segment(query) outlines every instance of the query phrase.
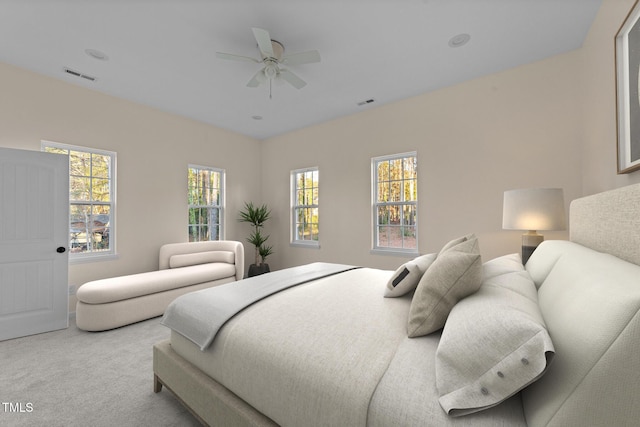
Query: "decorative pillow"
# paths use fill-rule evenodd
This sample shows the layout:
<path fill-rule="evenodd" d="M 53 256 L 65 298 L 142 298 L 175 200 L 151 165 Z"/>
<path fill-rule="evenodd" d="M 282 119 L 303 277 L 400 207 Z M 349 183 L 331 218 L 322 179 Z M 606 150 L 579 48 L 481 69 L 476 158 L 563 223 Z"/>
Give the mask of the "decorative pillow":
<path fill-rule="evenodd" d="M 436 354 L 436 382 L 441 407 L 451 416 L 459 416 L 483 410 L 496 405 L 513 395 L 537 379 L 544 373 L 554 354 L 554 349 L 538 305 L 536 288 L 528 273 L 514 264 L 516 270 L 488 278 L 476 293 L 460 301 L 452 310 L 445 324 Z M 502 257 L 501 261 L 513 264 L 513 257 Z M 489 267 L 498 267 L 494 263 Z"/>
<path fill-rule="evenodd" d="M 442 247 L 438 255 L 442 254 L 451 248 L 461 243 L 476 237 L 475 236 L 474 234 L 469 234 L 464 236 L 454 239 L 450 241 Z"/>
<path fill-rule="evenodd" d="M 400 266 L 395 272 L 387 284 L 384 296 L 387 297 L 398 297 L 406 294 L 414 290 L 417 286 L 420 279 L 431 264 L 435 261 L 437 254 L 434 253 L 420 256 Z"/>
<path fill-rule="evenodd" d="M 410 308 L 408 324 L 408 337 L 416 337 L 429 334 L 443 327 L 450 311 L 459 300 L 477 291 L 482 282 L 482 267 L 478 241 L 474 235 L 465 236 L 464 240 L 452 246 L 441 252 L 419 281 Z"/>
<path fill-rule="evenodd" d="M 235 261 L 235 254 L 231 251 L 207 251 L 203 252 L 197 252 L 193 253 L 172 255 L 169 259 L 169 268 L 176 268 L 208 263 L 219 262 L 233 264 Z"/>

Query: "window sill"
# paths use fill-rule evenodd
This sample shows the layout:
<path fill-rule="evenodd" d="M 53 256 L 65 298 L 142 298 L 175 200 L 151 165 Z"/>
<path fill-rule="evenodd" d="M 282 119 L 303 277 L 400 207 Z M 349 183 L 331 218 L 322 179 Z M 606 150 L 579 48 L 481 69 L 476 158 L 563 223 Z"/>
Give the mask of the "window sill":
<path fill-rule="evenodd" d="M 385 248 L 375 248 L 371 249 L 370 253 L 375 255 L 396 256 L 410 258 L 416 258 L 419 254 L 418 250 L 387 249 Z"/>
<path fill-rule="evenodd" d="M 290 246 L 293 247 L 297 247 L 313 249 L 320 249 L 320 244 L 318 241 L 314 241 L 302 242 L 298 241 L 296 242 L 290 242 Z"/>
<path fill-rule="evenodd" d="M 92 254 L 88 255 L 72 256 L 70 253 L 69 260 L 69 264 L 81 264 L 94 262 L 109 261 L 119 259 L 119 255 L 115 253 L 110 253 L 108 254 Z"/>

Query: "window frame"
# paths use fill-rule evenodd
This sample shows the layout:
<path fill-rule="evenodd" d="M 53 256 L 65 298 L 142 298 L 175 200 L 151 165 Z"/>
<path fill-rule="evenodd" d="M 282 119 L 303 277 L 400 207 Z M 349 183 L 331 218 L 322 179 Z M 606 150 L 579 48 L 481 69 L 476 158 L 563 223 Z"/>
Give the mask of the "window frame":
<path fill-rule="evenodd" d="M 411 157 L 415 158 L 415 184 L 417 187 L 418 179 L 418 158 L 417 151 L 408 152 L 376 157 L 372 158 L 371 163 L 371 183 L 372 229 L 371 253 L 376 254 L 407 256 L 415 256 L 419 254 L 419 214 L 418 210 L 419 200 L 416 187 L 416 193 L 415 200 L 411 201 L 404 200 L 404 192 L 400 192 L 402 200 L 396 201 L 378 202 L 379 181 L 378 180 L 378 170 L 377 166 L 380 162 L 396 160 L 404 160 Z M 379 236 L 378 207 L 391 205 L 412 206 L 415 212 L 415 248 L 397 247 L 383 246 L 379 245 Z M 405 180 L 404 176 L 401 181 L 404 183 Z"/>
<path fill-rule="evenodd" d="M 319 207 L 319 168 L 316 166 L 310 167 L 292 170 L 290 173 L 290 198 L 291 202 L 290 217 L 290 245 L 295 246 L 311 248 L 320 248 L 320 242 Z M 302 240 L 297 238 L 298 235 L 297 230 L 298 223 L 297 221 L 299 209 L 316 209 L 318 213 L 317 215 L 318 239 Z M 305 204 L 298 204 L 297 191 L 299 190 L 297 184 L 297 178 L 299 174 L 303 174 L 308 172 L 312 172 L 317 174 L 316 187 L 312 186 L 311 190 L 316 189 L 318 193 L 317 199 L 317 203 Z"/>
<path fill-rule="evenodd" d="M 117 192 L 116 179 L 117 153 L 112 151 L 105 150 L 50 141 L 45 140 L 41 140 L 41 151 L 46 152 L 47 148 L 67 151 L 66 155 L 71 163 L 70 151 L 74 151 L 83 153 L 100 155 L 109 157 L 109 173 L 107 178 L 109 182 L 109 202 L 97 202 L 93 200 L 88 201 L 71 199 L 71 184 L 69 188 L 69 204 L 70 210 L 68 235 L 69 235 L 69 264 L 108 260 L 117 258 L 116 233 L 117 228 L 116 223 L 116 206 Z M 83 252 L 72 252 L 71 247 L 71 226 L 72 205 L 79 205 L 92 207 L 97 205 L 109 207 L 109 250 L 94 250 Z M 89 178 L 93 179 L 95 175 L 91 174 Z M 70 179 L 72 169 L 70 163 Z"/>
<path fill-rule="evenodd" d="M 191 164 L 187 164 L 187 238 L 189 242 L 204 241 L 219 241 L 225 239 L 225 217 L 226 173 L 225 169 L 216 167 Z M 189 202 L 190 194 L 189 195 L 190 189 L 189 174 L 191 169 L 198 170 L 204 170 L 221 174 L 220 175 L 219 198 L 219 205 L 212 204 L 208 205 L 204 204 L 200 204 L 196 205 Z M 218 219 L 218 238 L 214 240 L 211 239 L 211 233 L 209 233 L 209 240 L 191 240 L 190 226 L 197 224 L 191 224 L 190 219 L 190 212 L 192 208 L 213 208 L 211 207 L 217 208 L 219 212 Z"/>

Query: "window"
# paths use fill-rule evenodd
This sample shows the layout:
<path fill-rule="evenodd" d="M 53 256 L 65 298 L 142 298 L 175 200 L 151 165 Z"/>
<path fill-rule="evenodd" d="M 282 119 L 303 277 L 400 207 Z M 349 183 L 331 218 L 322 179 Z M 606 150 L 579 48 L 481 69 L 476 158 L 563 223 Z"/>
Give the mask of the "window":
<path fill-rule="evenodd" d="M 189 165 L 188 170 L 188 211 L 189 217 L 188 230 L 189 242 L 213 240 L 222 240 L 223 232 L 224 180 L 225 171 L 221 169 L 193 165 Z"/>
<path fill-rule="evenodd" d="M 41 142 L 42 151 L 67 155 L 69 159 L 69 211 L 70 215 L 69 230 L 69 242 L 70 260 L 102 256 L 115 255 L 115 175 L 116 153 L 112 152 L 45 141 Z"/>
<path fill-rule="evenodd" d="M 317 167 L 311 168 L 295 170 L 291 172 L 292 190 L 292 244 L 296 244 L 312 246 L 319 246 L 319 172 Z"/>
<path fill-rule="evenodd" d="M 372 181 L 374 230 L 373 231 L 373 249 L 382 251 L 417 253 L 418 249 L 417 232 L 417 154 L 414 152 L 376 158 L 372 159 Z"/>

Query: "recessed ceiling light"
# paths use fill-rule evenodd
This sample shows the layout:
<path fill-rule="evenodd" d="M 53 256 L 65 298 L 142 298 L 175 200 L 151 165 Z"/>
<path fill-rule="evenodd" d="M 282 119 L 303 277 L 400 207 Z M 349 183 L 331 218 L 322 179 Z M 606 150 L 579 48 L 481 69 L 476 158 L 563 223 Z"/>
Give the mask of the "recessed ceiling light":
<path fill-rule="evenodd" d="M 257 120 L 262 120 L 263 118 L 262 116 L 258 115 L 254 115 L 253 114 L 252 119 Z"/>
<path fill-rule="evenodd" d="M 448 45 L 453 48 L 460 47 L 464 45 L 469 41 L 471 37 L 469 34 L 464 33 L 456 35 L 449 40 Z"/>
<path fill-rule="evenodd" d="M 109 59 L 107 55 L 104 53 L 98 50 L 94 49 L 85 49 L 85 53 L 89 56 L 95 59 L 103 61 L 107 61 Z"/>

